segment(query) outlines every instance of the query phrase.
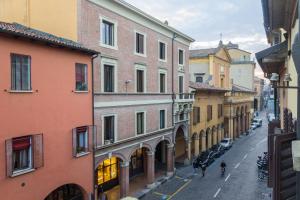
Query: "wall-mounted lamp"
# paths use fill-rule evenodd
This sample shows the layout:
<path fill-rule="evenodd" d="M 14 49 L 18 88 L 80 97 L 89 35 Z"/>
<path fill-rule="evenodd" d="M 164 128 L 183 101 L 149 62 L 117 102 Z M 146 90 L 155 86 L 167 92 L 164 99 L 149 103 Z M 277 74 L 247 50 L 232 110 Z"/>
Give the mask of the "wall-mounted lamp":
<path fill-rule="evenodd" d="M 289 82 L 292 81 L 291 76 L 290 78 L 290 74 L 285 74 L 283 78 L 283 85 L 278 85 L 280 84 L 279 79 L 279 75 L 276 73 L 272 73 L 271 77 L 270 78 L 271 83 L 274 89 L 275 88 L 280 88 L 293 89 L 297 89 L 300 87 L 294 86 L 289 86 Z"/>

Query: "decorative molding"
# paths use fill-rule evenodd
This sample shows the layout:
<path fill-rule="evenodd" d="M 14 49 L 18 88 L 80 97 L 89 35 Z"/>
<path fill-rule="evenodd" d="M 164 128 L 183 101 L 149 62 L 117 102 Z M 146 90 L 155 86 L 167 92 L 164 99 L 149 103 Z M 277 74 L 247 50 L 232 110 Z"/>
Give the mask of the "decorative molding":
<path fill-rule="evenodd" d="M 94 108 L 103 108 L 116 107 L 129 106 L 146 105 L 166 104 L 170 104 L 172 103 L 172 99 L 165 99 L 161 100 L 149 100 L 127 101 L 117 101 L 99 102 L 95 102 L 94 104 Z"/>

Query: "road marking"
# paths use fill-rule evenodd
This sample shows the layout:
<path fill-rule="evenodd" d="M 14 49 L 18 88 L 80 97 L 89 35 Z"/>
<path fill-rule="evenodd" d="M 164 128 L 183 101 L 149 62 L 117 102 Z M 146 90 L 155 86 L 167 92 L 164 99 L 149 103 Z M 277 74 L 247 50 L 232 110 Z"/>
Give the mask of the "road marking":
<path fill-rule="evenodd" d="M 240 164 L 239 162 L 234 168 L 236 169 L 237 168 L 241 165 Z"/>
<path fill-rule="evenodd" d="M 232 174 L 228 174 L 228 175 L 225 180 L 226 183 L 227 181 L 231 175 Z"/>
<path fill-rule="evenodd" d="M 169 196 L 167 200 L 169 200 L 173 197 L 179 192 L 187 186 L 192 180 L 190 180 L 187 182 L 182 186 L 175 192 L 170 196 Z"/>
<path fill-rule="evenodd" d="M 169 195 L 157 192 L 154 192 L 154 194 L 156 194 L 160 196 L 169 196 Z"/>
<path fill-rule="evenodd" d="M 248 154 L 244 154 L 246 155 L 243 157 L 243 160 L 247 158 Z"/>
<path fill-rule="evenodd" d="M 257 146 L 266 141 L 267 141 L 267 140 L 266 136 L 265 138 L 255 145 Z"/>
<path fill-rule="evenodd" d="M 250 151 L 256 150 L 255 149 L 255 148 L 251 148 Z"/>
<path fill-rule="evenodd" d="M 221 190 L 221 188 L 219 188 L 215 194 L 214 197 L 215 199 Z"/>

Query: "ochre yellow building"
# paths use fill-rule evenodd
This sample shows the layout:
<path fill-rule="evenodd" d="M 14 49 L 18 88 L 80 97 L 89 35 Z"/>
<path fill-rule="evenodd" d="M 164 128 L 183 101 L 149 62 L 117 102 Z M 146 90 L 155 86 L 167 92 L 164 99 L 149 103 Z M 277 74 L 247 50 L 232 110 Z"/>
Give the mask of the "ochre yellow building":
<path fill-rule="evenodd" d="M 52 1 L 44 0 L 0 0 L 0 21 L 11 23 L 15 22 L 23 25 L 62 37 L 77 41 L 77 0 L 50 0 Z"/>
<path fill-rule="evenodd" d="M 195 90 L 195 101 L 193 105 L 193 113 L 191 117 L 190 134 L 191 132 L 191 150 L 194 156 L 196 156 L 200 153 L 210 148 L 214 145 L 218 144 L 224 136 L 224 93 L 228 91 L 223 88 L 219 88 L 211 86 L 207 84 L 201 83 L 194 83 L 190 82 L 190 87 Z"/>

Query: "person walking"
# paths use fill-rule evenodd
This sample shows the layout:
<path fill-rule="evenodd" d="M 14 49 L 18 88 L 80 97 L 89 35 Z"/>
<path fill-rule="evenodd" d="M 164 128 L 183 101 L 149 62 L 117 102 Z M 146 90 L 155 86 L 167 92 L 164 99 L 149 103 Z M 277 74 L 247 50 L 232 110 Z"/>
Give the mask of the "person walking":
<path fill-rule="evenodd" d="M 202 173 L 202 177 L 204 177 L 205 176 L 206 166 L 207 165 L 203 164 L 201 166 Z"/>
<path fill-rule="evenodd" d="M 193 165 L 194 173 L 197 174 L 199 166 L 198 161 L 197 163 L 197 159 L 195 159 L 192 164 Z"/>

